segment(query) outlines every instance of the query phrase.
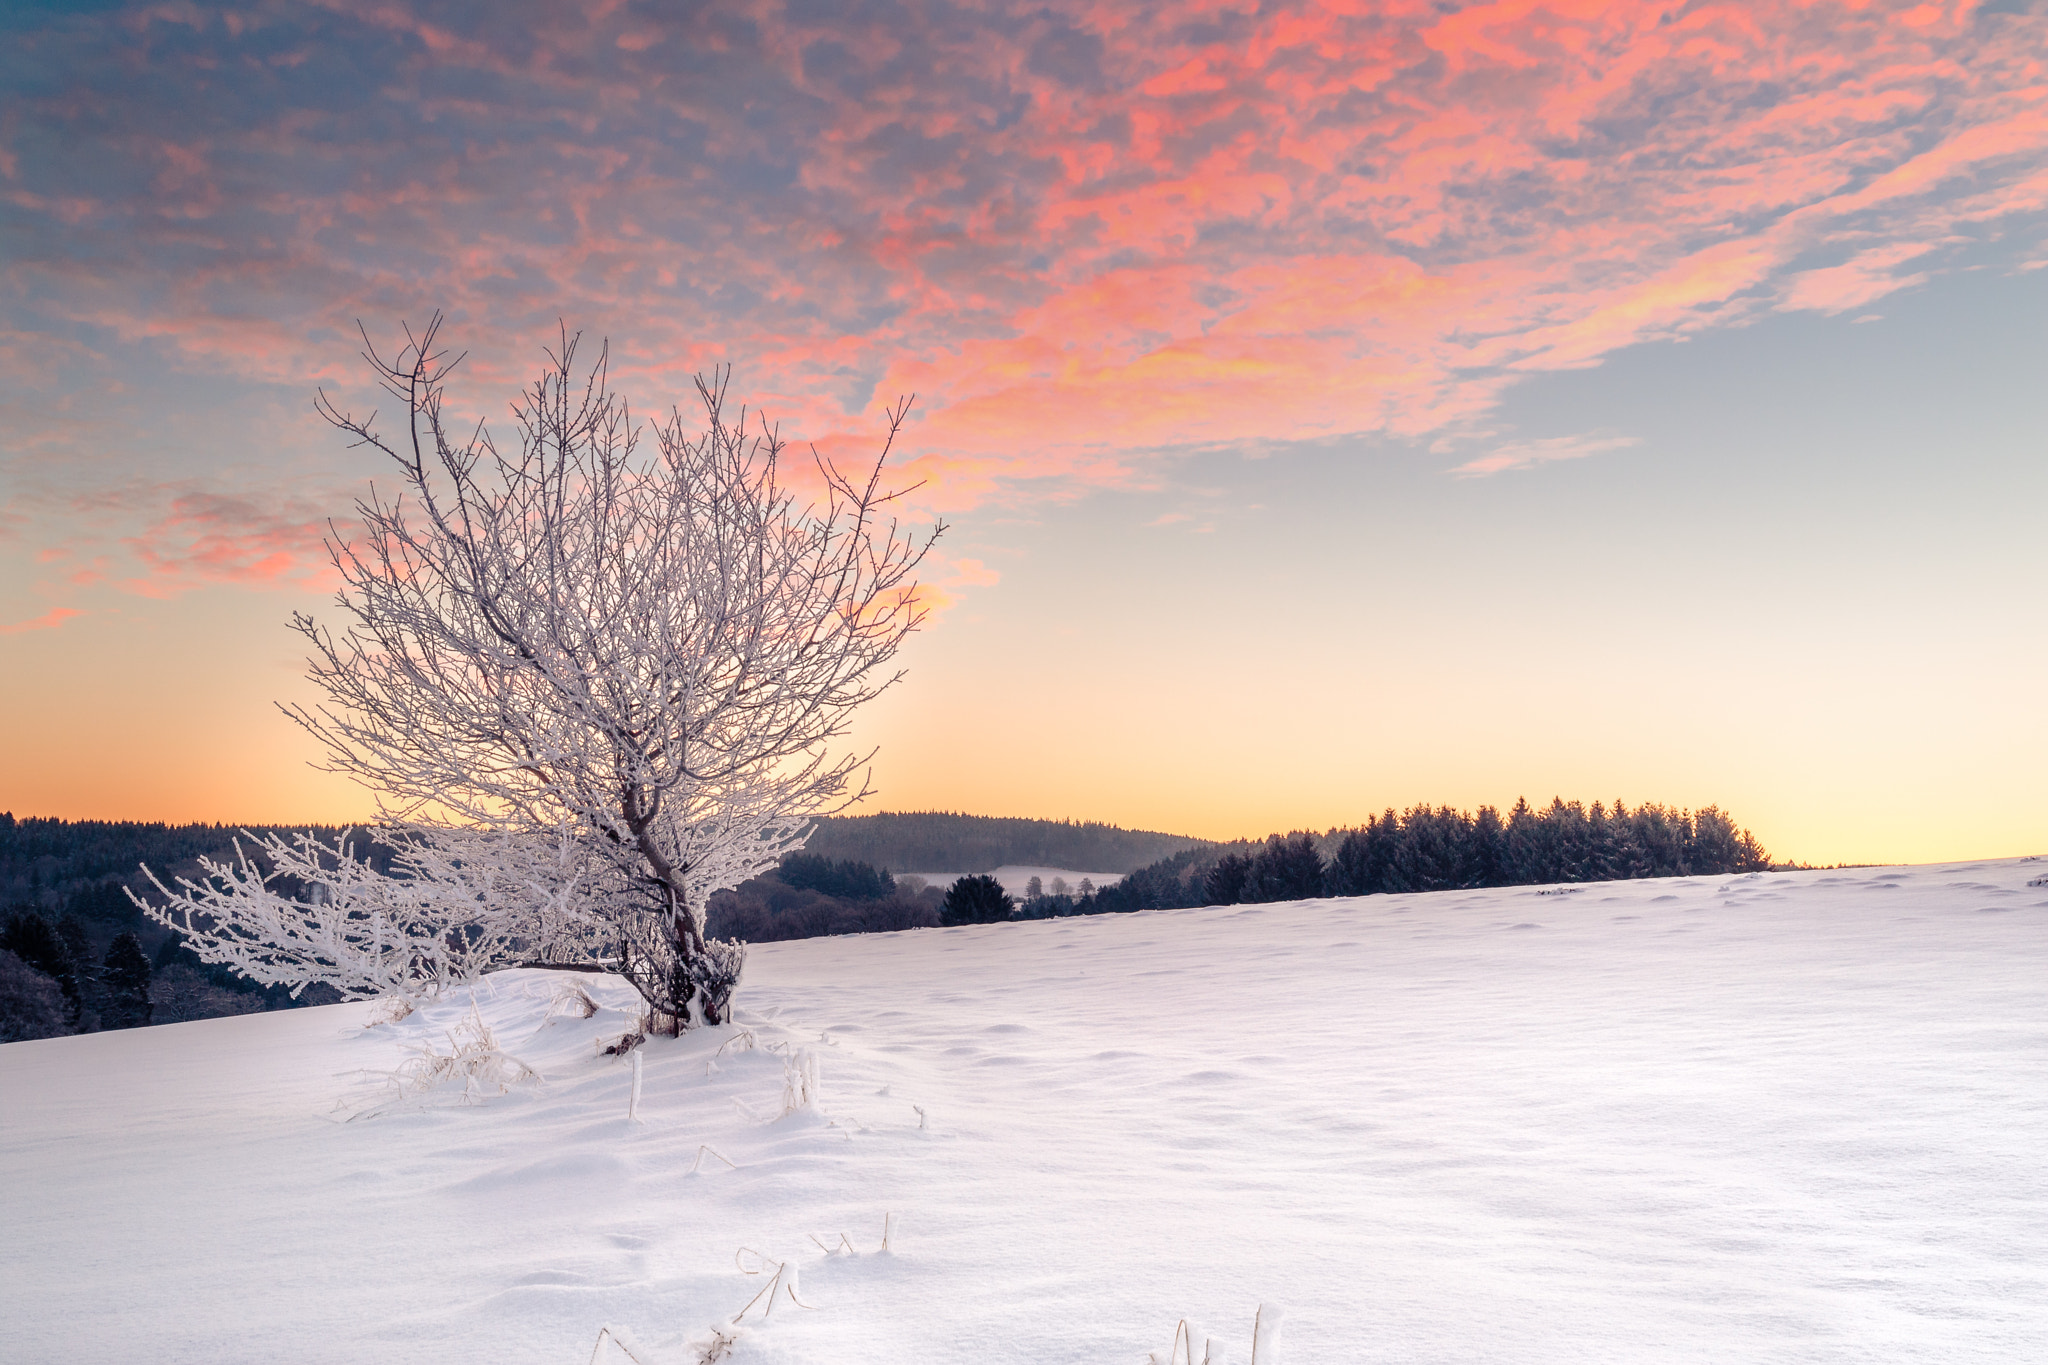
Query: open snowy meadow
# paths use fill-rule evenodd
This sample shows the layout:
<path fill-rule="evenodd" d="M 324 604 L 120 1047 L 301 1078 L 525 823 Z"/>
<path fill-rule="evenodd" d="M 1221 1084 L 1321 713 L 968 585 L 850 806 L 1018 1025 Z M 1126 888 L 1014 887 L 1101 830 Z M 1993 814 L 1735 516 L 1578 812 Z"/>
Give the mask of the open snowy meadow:
<path fill-rule="evenodd" d="M 1267 1304 L 1259 1362 L 2033 1362 L 2048 1360 L 2048 885 L 2048 860 L 1513 889 L 1183 910 L 779 943 L 752 949 L 735 1024 L 648 1042 L 635 1062 L 598 1051 L 632 1025 L 633 991 L 605 976 L 513 970 L 392 1023 L 366 1003 L 0 1047 L 6 1237 L 0 1241 L 0 1358 L 10 1361 L 827 1362 L 1139 1363 L 1167 1356 L 1184 1317 L 1215 1361 L 1248 1362 L 1255 1314 Z"/>

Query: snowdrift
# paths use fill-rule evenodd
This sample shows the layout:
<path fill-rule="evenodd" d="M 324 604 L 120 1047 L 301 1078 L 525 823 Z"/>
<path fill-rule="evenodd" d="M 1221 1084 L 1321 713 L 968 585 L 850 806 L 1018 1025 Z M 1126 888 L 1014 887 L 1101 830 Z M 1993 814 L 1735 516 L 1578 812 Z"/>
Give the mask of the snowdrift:
<path fill-rule="evenodd" d="M 2048 892 L 2048 861 L 1529 888 L 1171 911 L 772 944 L 754 949 L 736 1023 L 608 1056 L 631 1022 L 632 992 L 604 976 L 518 971 L 373 1027 L 373 1004 L 240 1017 L 0 1047 L 0 1142 L 7 1236 L 0 1250 L 0 1357 L 9 1360 L 655 1362 L 1139 1362 L 1166 1357 L 1183 1318 L 1219 1360 L 1245 1365 L 1260 1303 L 1285 1311 L 1284 1333 L 1260 1346 L 1260 1362 L 2031 1361 L 2048 1359 Z"/>

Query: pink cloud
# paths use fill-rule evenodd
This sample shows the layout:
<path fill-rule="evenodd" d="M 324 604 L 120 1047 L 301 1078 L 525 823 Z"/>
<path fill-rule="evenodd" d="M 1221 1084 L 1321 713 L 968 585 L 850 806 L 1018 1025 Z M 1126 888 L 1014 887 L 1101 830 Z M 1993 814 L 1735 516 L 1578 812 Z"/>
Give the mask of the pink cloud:
<path fill-rule="evenodd" d="M 1162 450 L 1385 431 L 1419 436 L 1480 426 L 1503 391 L 1527 373 L 1597 364 L 1618 348 L 1746 322 L 1773 308 L 1854 309 L 1943 268 L 1952 247 L 2037 230 L 2048 201 L 2048 17 L 1950 5 L 1771 0 L 1695 4 L 1505 0 L 1446 11 L 1427 0 L 1354 5 L 1205 3 L 826 9 L 714 4 L 685 22 L 619 6 L 510 5 L 472 23 L 403 3 L 303 5 L 287 0 L 239 15 L 233 33 L 176 8 L 140 15 L 105 49 L 38 40 L 77 91 L 21 104 L 44 138 L 9 137 L 19 164 L 7 191 L 29 224 L 7 268 L 27 331 L 121 337 L 193 371 L 303 391 L 351 376 L 355 317 L 379 331 L 440 305 L 472 358 L 457 400 L 495 418 L 560 318 L 613 336 L 614 372 L 644 406 L 686 394 L 689 373 L 731 357 L 740 387 L 796 435 L 834 453 L 867 448 L 885 403 L 921 395 L 903 450 L 929 501 L 960 507 L 1009 484 L 1129 482 Z M 135 539 L 152 583 L 303 581 L 304 524 L 178 511 Z M 192 72 L 250 72 L 244 53 L 289 51 L 291 81 Z M 27 148 L 87 146 L 92 177 Z M 365 95 L 327 105 L 299 101 L 347 76 Z M 1835 266 L 1812 262 L 1847 242 L 1857 254 Z"/>
<path fill-rule="evenodd" d="M 171 597 L 205 584 L 228 584 L 257 588 L 326 589 L 338 582 L 322 538 L 330 534 L 327 520 L 304 501 L 275 505 L 251 498 L 210 492 L 185 492 L 174 497 L 164 511 L 140 533 L 123 542 L 143 566 L 144 574 L 122 581 L 122 588 L 147 597 Z"/>
<path fill-rule="evenodd" d="M 1917 259 L 1936 249 L 1930 245 L 1900 243 L 1861 252 L 1842 265 L 1799 272 L 1789 278 L 1778 308 L 1786 310 L 1807 310 L 1835 314 L 1859 308 L 1900 289 L 1925 282 L 1930 277 L 1924 272 L 1896 275 L 1892 268 L 1906 261 Z"/>
<path fill-rule="evenodd" d="M 11 635 L 60 627 L 68 620 L 86 613 L 78 609 L 58 607 L 35 619 L 0 626 L 0 635 Z"/>
<path fill-rule="evenodd" d="M 1528 469 L 1546 463 L 1577 459 L 1635 445 L 1637 440 L 1631 437 L 1598 437 L 1577 435 L 1506 443 L 1455 468 L 1450 472 L 1464 478 L 1481 477 L 1512 470 Z"/>

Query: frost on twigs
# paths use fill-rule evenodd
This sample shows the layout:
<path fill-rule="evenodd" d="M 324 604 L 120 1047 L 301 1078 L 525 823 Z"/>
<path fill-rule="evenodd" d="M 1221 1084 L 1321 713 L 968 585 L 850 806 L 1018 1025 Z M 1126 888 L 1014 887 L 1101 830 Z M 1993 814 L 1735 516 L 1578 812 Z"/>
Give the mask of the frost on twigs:
<path fill-rule="evenodd" d="M 736 1164 L 708 1144 L 700 1144 L 689 1174 L 702 1174 L 704 1159 L 708 1155 L 723 1163 L 729 1169 L 739 1169 Z"/>
<path fill-rule="evenodd" d="M 621 1334 L 608 1327 L 602 1327 L 598 1333 L 591 1357 L 591 1365 L 598 1365 L 607 1356 L 606 1345 L 612 1346 L 614 1353 L 637 1365 L 651 1365 L 651 1363 L 634 1351 Z"/>
<path fill-rule="evenodd" d="M 799 1047 L 783 1053 L 783 1088 L 778 1107 L 771 1113 L 764 1114 L 736 1097 L 733 1102 L 750 1119 L 756 1121 L 772 1121 L 796 1114 L 817 1112 L 820 1071 L 817 1055 L 808 1048 Z M 774 1044 L 768 1050 L 787 1045 Z"/>
<path fill-rule="evenodd" d="M 800 1048 L 784 1059 L 785 1079 L 782 1107 L 782 1116 L 815 1109 L 819 1090 L 819 1064 L 816 1055 L 807 1048 Z"/>
<path fill-rule="evenodd" d="M 543 1026 L 557 1017 L 568 1017 L 588 1020 L 598 1012 L 599 1006 L 581 982 L 569 981 L 558 984 L 543 1022 Z"/>
<path fill-rule="evenodd" d="M 758 1306 L 762 1319 L 770 1318 L 778 1302 L 784 1299 L 800 1308 L 815 1311 L 815 1306 L 803 1302 L 798 1295 L 798 1274 L 793 1262 L 772 1260 L 743 1246 L 736 1254 L 736 1262 L 742 1273 L 751 1276 L 768 1276 L 768 1282 L 730 1321 L 736 1325 Z"/>
<path fill-rule="evenodd" d="M 399 1109 L 424 1105 L 443 1099 L 458 1105 L 476 1105 L 491 1096 L 507 1093 L 514 1084 L 542 1081 L 539 1071 L 501 1049 L 473 1003 L 467 1018 L 445 1032 L 446 1050 L 431 1041 L 407 1045 L 408 1056 L 396 1067 L 386 1070 L 365 1069 L 357 1075 L 376 1084 L 382 1093 L 376 1099 L 351 1113 L 350 1118 L 372 1117 Z"/>
<path fill-rule="evenodd" d="M 845 1232 L 837 1234 L 837 1242 L 829 1242 L 816 1234 L 808 1234 L 813 1242 L 828 1256 L 843 1254 L 858 1256 L 862 1254 Z M 885 1212 L 880 1243 L 877 1249 L 878 1253 L 889 1253 L 894 1214 Z"/>
<path fill-rule="evenodd" d="M 646 1042 L 646 1033 L 636 1030 L 623 1034 L 612 1043 L 601 1048 L 602 1055 L 626 1056 Z"/>
<path fill-rule="evenodd" d="M 617 945 L 621 972 L 645 997 L 650 1035 L 727 1020 L 744 950 L 705 935 L 706 898 L 770 868 L 807 838 L 813 821 L 863 797 L 868 755 L 843 748 L 853 712 L 896 681 L 889 661 L 925 615 L 914 574 L 932 539 L 905 533 L 882 468 L 910 410 L 908 398 L 890 410 L 875 462 L 851 470 L 814 454 L 802 499 L 784 481 L 786 442 L 727 395 L 729 370 L 698 379 L 701 423 L 670 406 L 664 419 L 642 425 L 608 384 L 607 359 L 580 365 L 569 333 L 512 407 L 518 440 L 501 445 L 485 427 L 454 431 L 444 420 L 444 387 L 459 360 L 436 348 L 440 316 L 388 358 L 365 341 L 365 360 L 402 409 L 389 431 L 320 397 L 319 410 L 338 429 L 391 460 L 399 487 L 358 503 L 361 537 L 328 545 L 341 582 L 339 632 L 295 616 L 324 704 L 287 711 L 325 746 L 328 767 L 378 792 L 380 814 L 524 834 L 564 832 L 600 871 L 594 892 Z"/>
<path fill-rule="evenodd" d="M 711 1327 L 703 1336 L 692 1339 L 687 1345 L 694 1353 L 694 1365 L 715 1365 L 728 1359 L 740 1336 L 737 1329 L 728 1325 Z"/>
<path fill-rule="evenodd" d="M 203 961 L 225 964 L 262 985 L 328 985 L 348 1000 L 392 996 L 410 1001 L 430 997 L 488 971 L 527 958 L 588 959 L 600 949 L 605 928 L 588 894 L 591 869 L 574 842 L 566 838 L 410 825 L 340 833 L 331 844 L 310 832 L 256 835 L 243 831 L 231 860 L 200 859 L 201 874 L 168 885 L 144 867 L 163 900 L 159 905 L 128 893 L 151 918 L 178 932 Z"/>

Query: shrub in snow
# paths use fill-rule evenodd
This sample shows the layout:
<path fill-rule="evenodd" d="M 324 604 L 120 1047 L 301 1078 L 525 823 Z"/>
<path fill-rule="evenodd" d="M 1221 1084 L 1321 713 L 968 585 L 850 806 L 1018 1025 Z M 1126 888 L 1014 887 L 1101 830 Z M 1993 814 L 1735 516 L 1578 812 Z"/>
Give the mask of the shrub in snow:
<path fill-rule="evenodd" d="M 408 1046 L 406 1059 L 390 1071 L 367 1071 L 362 1074 L 380 1079 L 389 1093 L 382 1102 L 358 1111 L 353 1117 L 368 1117 L 458 1085 L 457 1103 L 473 1104 L 488 1096 L 506 1093 L 513 1084 L 542 1079 L 535 1069 L 502 1049 L 473 1004 L 469 1017 L 445 1033 L 446 1050 L 429 1041 Z"/>
<path fill-rule="evenodd" d="M 814 500 L 800 505 L 778 478 L 784 444 L 770 427 L 748 436 L 744 409 L 730 417 L 724 376 L 697 383 L 706 426 L 692 435 L 678 413 L 651 428 L 654 456 L 644 459 L 626 403 L 608 390 L 604 358 L 579 379 L 569 336 L 516 406 L 518 450 L 501 452 L 481 425 L 464 441 L 443 425 L 443 385 L 454 362 L 433 350 L 439 317 L 390 362 L 365 351 L 381 382 L 403 405 L 408 429 L 392 440 L 320 397 L 328 421 L 395 462 L 401 495 L 358 503 L 362 540 L 329 544 L 350 625 L 338 636 L 298 616 L 327 705 L 289 712 L 326 747 L 329 767 L 374 789 L 384 819 L 416 823 L 426 811 L 467 829 L 546 842 L 565 835 L 604 876 L 594 909 L 609 920 L 625 974 L 648 1002 L 650 1031 L 673 1033 L 693 1017 L 722 1022 L 739 975 L 740 947 L 706 940 L 705 897 L 769 868 L 808 837 L 808 820 L 866 795 L 852 783 L 866 757 L 828 754 L 855 709 L 896 680 L 881 670 L 923 616 L 912 575 L 930 543 L 899 534 L 879 472 L 909 406 L 890 412 L 888 438 L 873 468 L 851 476 L 817 456 Z M 444 941 L 461 937 L 474 901 L 457 888 L 437 920 L 415 912 L 417 952 L 440 971 Z M 363 959 L 360 931 L 343 954 L 320 947 L 322 971 L 343 955 L 390 980 L 383 958 Z M 306 917 L 269 905 L 250 911 L 293 937 Z M 358 887 L 361 904 L 377 907 L 379 893 Z M 384 893 L 406 902 L 423 887 Z"/>

